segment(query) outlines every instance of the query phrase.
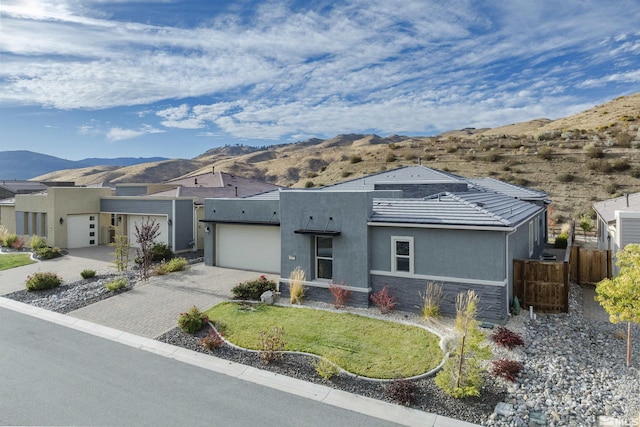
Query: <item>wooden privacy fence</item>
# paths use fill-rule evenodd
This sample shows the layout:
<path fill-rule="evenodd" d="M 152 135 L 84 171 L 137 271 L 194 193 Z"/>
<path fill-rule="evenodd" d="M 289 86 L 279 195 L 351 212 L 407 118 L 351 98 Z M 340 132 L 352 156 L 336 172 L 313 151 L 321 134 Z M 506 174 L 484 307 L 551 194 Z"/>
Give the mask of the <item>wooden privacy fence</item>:
<path fill-rule="evenodd" d="M 605 278 L 612 278 L 612 265 L 611 250 L 588 249 L 573 245 L 571 248 L 570 263 L 570 280 L 580 284 L 589 284 L 594 285 Z"/>
<path fill-rule="evenodd" d="M 514 294 L 519 299 L 520 305 L 524 308 L 532 306 L 537 310 L 551 313 L 568 312 L 569 298 L 569 263 L 565 262 L 551 261 L 523 260 L 514 259 L 513 274 Z"/>

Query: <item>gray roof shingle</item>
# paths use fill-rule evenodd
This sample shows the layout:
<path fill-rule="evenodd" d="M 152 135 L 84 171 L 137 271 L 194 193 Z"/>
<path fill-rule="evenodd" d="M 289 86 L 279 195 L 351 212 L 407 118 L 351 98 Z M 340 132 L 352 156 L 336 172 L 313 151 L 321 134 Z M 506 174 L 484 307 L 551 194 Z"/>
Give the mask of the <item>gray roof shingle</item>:
<path fill-rule="evenodd" d="M 614 198 L 599 202 L 594 203 L 593 207 L 600 217 L 608 223 L 615 222 L 615 211 L 629 211 L 636 212 L 640 211 L 640 193 L 628 194 L 628 203 L 627 200 L 627 196 L 624 195 L 620 197 Z"/>

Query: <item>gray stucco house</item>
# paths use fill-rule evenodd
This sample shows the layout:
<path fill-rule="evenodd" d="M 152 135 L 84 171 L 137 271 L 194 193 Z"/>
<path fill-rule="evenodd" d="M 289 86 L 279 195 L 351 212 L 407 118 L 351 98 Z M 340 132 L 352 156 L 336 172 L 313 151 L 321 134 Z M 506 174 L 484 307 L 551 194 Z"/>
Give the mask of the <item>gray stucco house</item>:
<path fill-rule="evenodd" d="M 284 189 L 240 199 L 205 199 L 205 264 L 280 274 L 280 288 L 284 295 L 288 294 L 287 278 L 297 266 L 306 271 L 306 298 L 327 301 L 332 299 L 327 287 L 332 283 L 348 287 L 352 292 L 349 305 L 368 305 L 371 294 L 387 286 L 398 298 L 398 309 L 417 311 L 421 304 L 420 294 L 429 282 L 443 283 L 444 295 L 441 310 L 446 314 L 455 314 L 455 297 L 461 290 L 474 289 L 481 297 L 480 318 L 501 322 L 507 318 L 513 296 L 512 277 L 513 259 L 540 258 L 546 241 L 546 193 L 490 179 L 473 180 L 421 166 L 401 168 L 318 189 Z"/>

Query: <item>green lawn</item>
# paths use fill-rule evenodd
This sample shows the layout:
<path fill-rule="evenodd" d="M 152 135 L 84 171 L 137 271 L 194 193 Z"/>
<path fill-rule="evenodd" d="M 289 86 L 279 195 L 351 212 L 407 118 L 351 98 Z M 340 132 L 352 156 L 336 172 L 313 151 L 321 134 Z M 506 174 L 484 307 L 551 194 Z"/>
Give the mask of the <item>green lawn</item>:
<path fill-rule="evenodd" d="M 358 375 L 376 378 L 392 378 L 409 377 L 427 372 L 436 367 L 442 360 L 444 356 L 439 346 L 439 337 L 421 328 L 368 318 L 347 313 L 338 313 L 311 309 L 256 305 L 250 310 L 244 309 L 238 303 L 226 302 L 213 307 L 205 312 L 211 320 L 221 320 L 226 324 L 225 337 L 233 343 L 246 348 L 259 349 L 259 331 L 270 331 L 275 326 L 282 327 L 284 331 L 285 349 L 306 352 L 326 357 L 348 371 Z"/>
<path fill-rule="evenodd" d="M 4 254 L 0 256 L 0 271 L 34 263 L 37 262 L 30 259 L 30 254 Z"/>

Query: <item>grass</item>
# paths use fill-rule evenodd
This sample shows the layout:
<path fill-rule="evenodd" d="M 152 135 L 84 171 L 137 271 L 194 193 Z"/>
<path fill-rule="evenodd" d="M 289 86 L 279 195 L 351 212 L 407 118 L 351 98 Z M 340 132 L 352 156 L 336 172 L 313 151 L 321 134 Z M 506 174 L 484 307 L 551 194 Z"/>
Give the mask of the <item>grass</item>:
<path fill-rule="evenodd" d="M 276 326 L 283 327 L 285 335 L 286 350 L 307 352 L 321 356 L 330 355 L 329 359 L 349 372 L 366 377 L 390 379 L 408 377 L 428 372 L 439 364 L 443 357 L 443 353 L 438 344 L 438 337 L 421 328 L 359 316 L 348 313 L 337 313 L 311 309 L 270 306 L 261 304 L 248 306 L 229 302 L 225 302 L 215 306 L 205 312 L 211 319 L 223 321 L 226 325 L 225 337 L 233 343 L 246 348 L 259 349 L 259 334 Z"/>
<path fill-rule="evenodd" d="M 0 255 L 0 271 L 31 264 L 37 262 L 30 259 L 30 254 L 6 254 L 4 255 Z"/>

